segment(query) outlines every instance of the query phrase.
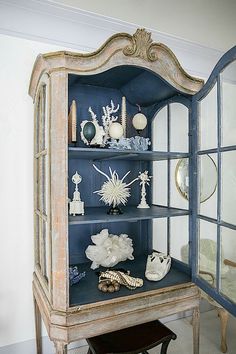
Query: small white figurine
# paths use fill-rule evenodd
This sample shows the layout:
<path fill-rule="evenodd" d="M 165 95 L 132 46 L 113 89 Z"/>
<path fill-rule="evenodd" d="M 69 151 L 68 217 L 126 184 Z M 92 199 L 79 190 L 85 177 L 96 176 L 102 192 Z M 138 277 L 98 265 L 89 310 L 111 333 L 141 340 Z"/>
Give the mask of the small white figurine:
<path fill-rule="evenodd" d="M 138 178 L 140 179 L 141 191 L 141 199 L 140 204 L 136 207 L 139 208 L 150 208 L 146 201 L 146 184 L 149 185 L 150 178 L 153 176 L 148 176 L 148 171 L 144 171 L 143 173 L 139 172 L 139 174 Z"/>
<path fill-rule="evenodd" d="M 75 216 L 76 214 L 79 215 L 84 215 L 84 202 L 82 202 L 80 197 L 80 193 L 78 190 L 78 184 L 81 183 L 82 179 L 82 177 L 78 174 L 77 170 L 76 172 L 72 177 L 72 181 L 75 185 L 75 190 L 73 194 L 73 199 L 70 203 L 70 205 L 69 214 Z"/>

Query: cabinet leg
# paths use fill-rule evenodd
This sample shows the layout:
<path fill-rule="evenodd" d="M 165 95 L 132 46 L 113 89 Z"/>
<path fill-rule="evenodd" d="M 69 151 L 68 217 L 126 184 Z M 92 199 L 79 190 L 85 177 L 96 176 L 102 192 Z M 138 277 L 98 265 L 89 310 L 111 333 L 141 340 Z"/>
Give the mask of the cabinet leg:
<path fill-rule="evenodd" d="M 35 321 L 35 326 L 36 344 L 36 348 L 37 354 L 42 354 L 42 343 L 41 326 L 41 316 L 39 308 L 35 298 L 34 296 L 34 303 Z"/>
<path fill-rule="evenodd" d="M 195 354 L 199 354 L 199 343 L 200 325 L 200 314 L 199 307 L 198 307 L 193 310 L 192 322 L 193 328 L 193 353 Z"/>
<path fill-rule="evenodd" d="M 54 345 L 56 350 L 55 354 L 67 354 L 67 347 L 66 343 L 59 341 L 54 341 Z"/>
<path fill-rule="evenodd" d="M 226 310 L 222 308 L 219 308 L 217 309 L 218 313 L 221 323 L 221 349 L 222 353 L 226 353 L 227 351 L 227 347 L 226 336 L 227 326 L 229 315 L 229 314 Z"/>

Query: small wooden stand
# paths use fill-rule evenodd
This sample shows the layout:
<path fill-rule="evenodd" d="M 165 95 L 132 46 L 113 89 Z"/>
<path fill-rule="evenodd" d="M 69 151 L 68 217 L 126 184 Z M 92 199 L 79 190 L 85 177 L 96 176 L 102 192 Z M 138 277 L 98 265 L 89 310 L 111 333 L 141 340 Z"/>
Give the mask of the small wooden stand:
<path fill-rule="evenodd" d="M 171 340 L 175 340 L 178 336 L 163 324 L 157 320 L 150 322 L 120 330 L 91 338 L 87 340 L 89 347 L 88 354 L 102 354 L 106 353 L 121 354 L 126 354 L 147 353 L 147 350 L 157 346 L 157 345 L 162 344 L 161 350 L 161 354 L 166 354 L 168 346 Z"/>

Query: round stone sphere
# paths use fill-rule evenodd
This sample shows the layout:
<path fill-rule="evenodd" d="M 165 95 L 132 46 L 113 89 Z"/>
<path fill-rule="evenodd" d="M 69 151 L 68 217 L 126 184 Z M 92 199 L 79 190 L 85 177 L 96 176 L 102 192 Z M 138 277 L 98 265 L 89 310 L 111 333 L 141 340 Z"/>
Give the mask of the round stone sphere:
<path fill-rule="evenodd" d="M 122 137 L 123 133 L 123 128 L 121 124 L 117 122 L 112 122 L 114 123 L 111 123 L 109 130 L 109 136 L 114 139 L 118 139 Z"/>

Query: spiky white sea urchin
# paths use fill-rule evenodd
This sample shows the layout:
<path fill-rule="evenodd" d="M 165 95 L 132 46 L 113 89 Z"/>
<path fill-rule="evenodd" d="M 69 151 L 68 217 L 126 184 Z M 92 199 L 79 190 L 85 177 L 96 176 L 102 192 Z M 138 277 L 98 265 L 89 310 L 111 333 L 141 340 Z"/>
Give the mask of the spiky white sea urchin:
<path fill-rule="evenodd" d="M 106 204 L 110 206 L 112 205 L 114 207 L 120 204 L 126 205 L 125 204 L 127 203 L 127 199 L 130 195 L 130 190 L 129 186 L 139 178 L 136 178 L 129 183 L 127 184 L 124 180 L 130 172 L 130 171 L 125 174 L 122 179 L 120 179 L 116 171 L 112 171 L 110 167 L 109 168 L 110 173 L 111 177 L 110 177 L 100 170 L 93 163 L 93 167 L 101 174 L 103 175 L 108 179 L 103 184 L 100 190 L 94 192 L 101 196 L 100 200 L 101 200 Z"/>

